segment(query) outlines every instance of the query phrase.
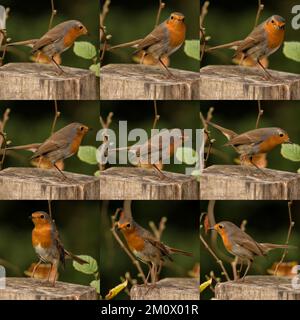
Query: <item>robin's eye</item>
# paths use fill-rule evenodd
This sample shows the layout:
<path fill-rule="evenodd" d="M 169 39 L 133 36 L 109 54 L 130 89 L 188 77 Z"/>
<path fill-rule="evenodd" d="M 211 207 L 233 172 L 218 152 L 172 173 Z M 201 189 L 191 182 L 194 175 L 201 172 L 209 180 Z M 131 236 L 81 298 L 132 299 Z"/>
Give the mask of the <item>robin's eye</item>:
<path fill-rule="evenodd" d="M 83 131 L 84 129 L 83 125 L 81 128 L 80 126 L 80 130 Z"/>
<path fill-rule="evenodd" d="M 282 133 L 280 133 L 279 136 L 282 137 L 285 135 Z"/>
<path fill-rule="evenodd" d="M 40 218 L 43 219 L 46 217 L 43 215 L 41 215 Z"/>
<path fill-rule="evenodd" d="M 129 223 L 125 226 L 128 228 L 132 227 L 131 226 L 131 224 Z"/>
<path fill-rule="evenodd" d="M 219 228 L 222 229 L 224 227 L 221 225 L 219 225 Z"/>
<path fill-rule="evenodd" d="M 276 22 L 274 20 L 270 20 L 272 21 L 270 22 L 274 24 Z"/>
<path fill-rule="evenodd" d="M 171 16 L 171 20 L 175 19 L 173 18 L 175 17 Z"/>
<path fill-rule="evenodd" d="M 83 28 L 82 24 L 81 26 L 80 24 L 79 29 L 82 30 Z"/>

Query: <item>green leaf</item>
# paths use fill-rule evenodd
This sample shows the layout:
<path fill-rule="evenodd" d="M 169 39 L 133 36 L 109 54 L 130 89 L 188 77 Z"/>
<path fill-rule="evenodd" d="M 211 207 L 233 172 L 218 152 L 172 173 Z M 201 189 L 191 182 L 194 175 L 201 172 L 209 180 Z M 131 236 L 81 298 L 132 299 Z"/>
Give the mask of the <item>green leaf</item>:
<path fill-rule="evenodd" d="M 212 278 L 209 279 L 209 280 L 201 284 L 200 285 L 200 293 L 204 291 L 207 287 L 211 285 L 212 281 Z"/>
<path fill-rule="evenodd" d="M 79 150 L 77 155 L 80 160 L 89 164 L 94 165 L 98 164 L 96 154 L 97 149 L 93 146 L 81 146 L 80 145 Z"/>
<path fill-rule="evenodd" d="M 92 280 L 94 281 L 90 282 L 90 286 L 94 288 L 95 288 L 97 293 L 100 294 L 100 280 Z"/>
<path fill-rule="evenodd" d="M 184 50 L 187 56 L 188 56 L 194 59 L 199 60 L 200 60 L 200 41 L 198 40 L 186 40 L 185 43 Z"/>
<path fill-rule="evenodd" d="M 93 64 L 89 67 L 90 71 L 94 72 L 97 77 L 100 77 L 100 63 L 96 63 L 98 64 Z"/>
<path fill-rule="evenodd" d="M 281 153 L 283 157 L 292 161 L 299 162 L 300 160 L 300 146 L 296 144 L 282 144 L 281 149 Z"/>
<path fill-rule="evenodd" d="M 300 62 L 300 42 L 292 41 L 290 42 L 284 42 L 283 52 L 286 57 L 292 60 L 294 60 L 298 62 Z"/>
<path fill-rule="evenodd" d="M 195 164 L 198 160 L 198 155 L 196 151 L 194 149 L 186 147 L 178 147 L 176 151 L 176 158 L 180 161 L 188 165 L 191 165 Z"/>
<path fill-rule="evenodd" d="M 100 177 L 100 170 L 97 170 L 94 174 L 95 177 Z"/>
<path fill-rule="evenodd" d="M 98 265 L 96 260 L 90 256 L 84 255 L 80 255 L 79 257 L 87 262 L 86 264 L 81 264 L 75 261 L 73 261 L 73 266 L 76 270 L 85 274 L 94 274 L 96 273 L 98 269 Z"/>
<path fill-rule="evenodd" d="M 93 59 L 96 55 L 97 54 L 96 47 L 92 44 L 89 42 L 83 41 L 77 42 L 79 41 L 75 42 L 73 50 L 76 55 L 85 59 L 89 59 L 87 60 Z"/>
<path fill-rule="evenodd" d="M 300 167 L 297 171 L 297 173 L 299 173 L 300 175 Z"/>

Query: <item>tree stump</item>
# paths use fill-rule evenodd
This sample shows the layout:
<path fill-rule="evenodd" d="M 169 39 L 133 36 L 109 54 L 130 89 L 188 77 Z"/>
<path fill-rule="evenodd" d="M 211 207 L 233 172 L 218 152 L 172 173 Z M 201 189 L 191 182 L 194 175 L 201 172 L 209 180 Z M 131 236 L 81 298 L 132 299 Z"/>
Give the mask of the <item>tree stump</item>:
<path fill-rule="evenodd" d="M 0 171 L 0 199 L 3 200 L 95 200 L 99 199 L 100 190 L 99 187 L 100 186 L 99 179 L 95 177 L 74 173 L 64 172 L 67 178 L 64 180 L 60 173 L 56 169 L 49 170 L 33 168 L 8 168 Z"/>
<path fill-rule="evenodd" d="M 254 167 L 250 167 L 235 165 L 214 165 L 205 169 L 201 175 L 200 180 L 200 199 L 207 200 L 224 200 L 228 199 L 233 200 L 295 200 L 300 199 L 300 175 L 295 173 L 266 169 L 260 170 Z"/>
<path fill-rule="evenodd" d="M 55 66 L 46 64 L 32 63 L 10 63 L 0 67 L 0 99 L 3 100 L 95 100 L 99 99 L 99 85 L 94 73 L 88 70 L 66 67 L 62 67 L 65 73 L 58 76 Z"/>
<path fill-rule="evenodd" d="M 194 200 L 199 199 L 199 187 L 195 177 L 163 171 L 168 178 L 161 180 L 155 171 L 148 169 L 124 167 L 114 167 L 101 172 L 100 177 L 100 200 L 124 200 L 128 199 L 137 200 Z"/>
<path fill-rule="evenodd" d="M 218 283 L 215 288 L 215 296 L 217 300 L 300 300 L 300 288 L 297 289 L 292 286 L 292 277 L 258 276 L 247 276 L 244 281 L 234 281 Z"/>
<path fill-rule="evenodd" d="M 194 278 L 166 278 L 157 282 L 156 286 L 150 289 L 149 286 L 141 285 L 134 285 L 130 291 L 130 296 L 131 300 L 200 300 L 199 285 L 199 280 Z"/>
<path fill-rule="evenodd" d="M 110 64 L 101 68 L 100 73 L 100 96 L 101 100 L 200 100 L 200 81 L 198 72 L 194 72 L 169 68 L 174 77 L 168 77 L 165 70 L 160 67 L 137 64 Z"/>
<path fill-rule="evenodd" d="M 11 278 L 7 277 L 6 280 L 6 288 L 0 290 L 0 300 L 97 300 L 97 294 L 94 288 L 87 286 L 80 285 L 76 284 L 66 283 L 57 281 L 54 288 L 51 283 L 47 282 L 44 280 L 40 280 L 29 278 Z"/>
<path fill-rule="evenodd" d="M 201 100 L 300 100 L 300 75 L 277 71 L 272 70 L 268 70 L 274 79 L 272 80 L 266 80 L 264 77 L 264 71 L 259 68 L 254 67 L 250 67 L 215 65 L 203 67 L 200 71 L 200 88 L 201 86 L 200 97 Z"/>

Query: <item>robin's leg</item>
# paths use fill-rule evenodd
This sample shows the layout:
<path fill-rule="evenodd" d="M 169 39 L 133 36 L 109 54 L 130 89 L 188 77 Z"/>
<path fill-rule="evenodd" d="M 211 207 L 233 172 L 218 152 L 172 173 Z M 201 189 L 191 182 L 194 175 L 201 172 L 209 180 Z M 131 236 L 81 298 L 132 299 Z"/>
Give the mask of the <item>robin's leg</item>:
<path fill-rule="evenodd" d="M 174 78 L 174 76 L 168 68 L 161 59 L 161 57 L 159 57 L 159 61 L 163 67 L 164 67 L 168 74 L 169 79 L 170 78 Z"/>
<path fill-rule="evenodd" d="M 65 181 L 67 178 L 63 172 L 57 167 L 56 163 L 53 164 L 54 166 L 60 173 L 64 178 Z"/>
<path fill-rule="evenodd" d="M 64 70 L 60 67 L 54 59 L 54 57 L 52 57 L 51 60 L 54 65 L 55 65 L 58 70 L 58 74 L 60 75 L 65 74 Z"/>
<path fill-rule="evenodd" d="M 241 281 L 245 281 L 244 280 L 249 270 L 251 265 L 251 261 L 249 259 L 247 262 L 247 267 L 245 272 L 241 280 Z"/>
<path fill-rule="evenodd" d="M 257 169 L 263 174 L 266 176 L 268 176 L 268 174 L 259 167 L 253 162 L 253 157 L 251 156 L 250 155 L 249 159 L 252 165 Z"/>
<path fill-rule="evenodd" d="M 140 60 L 140 64 L 143 64 L 144 62 L 145 56 L 147 55 L 145 50 L 144 52 L 143 50 L 142 56 Z"/>
<path fill-rule="evenodd" d="M 53 265 L 51 262 L 50 267 L 47 277 L 47 281 L 49 282 L 50 280 L 50 276 L 52 271 Z"/>
<path fill-rule="evenodd" d="M 34 278 L 35 273 L 38 268 L 42 262 L 42 261 L 40 258 L 37 264 L 36 264 L 32 272 L 31 277 Z"/>
<path fill-rule="evenodd" d="M 157 166 L 156 164 L 152 164 L 153 168 L 157 171 L 161 180 L 168 178 Z"/>
<path fill-rule="evenodd" d="M 146 283 L 144 284 L 148 285 L 148 281 L 151 274 L 151 268 L 152 268 L 151 264 L 147 264 L 149 269 L 147 276 L 145 280 Z"/>
<path fill-rule="evenodd" d="M 258 58 L 257 61 L 258 65 L 262 68 L 265 73 L 266 77 L 267 80 L 271 80 L 274 79 L 272 76 L 262 64 Z"/>

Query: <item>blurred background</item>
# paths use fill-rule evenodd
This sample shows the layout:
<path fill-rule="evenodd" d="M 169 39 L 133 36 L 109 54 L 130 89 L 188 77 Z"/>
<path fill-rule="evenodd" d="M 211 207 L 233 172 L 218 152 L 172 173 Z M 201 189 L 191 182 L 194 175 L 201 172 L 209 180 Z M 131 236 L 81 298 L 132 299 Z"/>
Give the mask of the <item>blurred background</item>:
<path fill-rule="evenodd" d="M 0 264 L 6 267 L 7 276 L 12 277 L 24 277 L 24 271 L 34 262 L 38 262 L 38 258 L 32 246 L 31 239 L 31 234 L 33 227 L 33 222 L 28 218 L 34 211 L 45 211 L 48 213 L 48 201 L 1 201 L 0 228 Z M 99 240 L 99 202 L 93 201 L 51 201 L 52 216 L 56 223 L 57 228 L 60 234 L 61 241 L 66 249 L 77 255 L 90 255 L 99 262 L 100 245 Z M 67 259 L 65 271 L 60 267 L 59 272 L 61 281 L 82 284 L 88 286 L 93 279 L 91 275 L 86 275 L 75 270 L 72 265 L 72 261 Z"/>
<path fill-rule="evenodd" d="M 101 116 L 105 119 L 110 112 L 114 112 L 113 120 L 110 128 L 116 132 L 118 138 L 118 132 L 119 121 L 128 121 L 128 132 L 133 129 L 138 128 L 146 130 L 149 137 L 153 125 L 154 117 L 154 101 L 116 101 L 112 102 L 106 101 L 101 101 L 100 112 Z M 157 129 L 170 129 L 174 128 L 187 129 L 200 129 L 199 102 L 187 101 L 157 101 L 157 110 L 160 118 L 156 126 Z M 185 172 L 185 164 L 173 164 L 172 159 L 170 163 L 165 165 L 165 170 L 182 173 Z M 191 141 L 195 142 L 195 131 Z M 130 142 L 127 144 L 132 145 L 136 142 Z M 193 146 L 195 148 L 194 143 Z"/>
<path fill-rule="evenodd" d="M 221 126 L 232 130 L 238 133 L 242 133 L 250 130 L 255 129 L 258 112 L 258 101 L 200 101 L 200 108 L 205 117 L 210 107 L 214 107 L 213 117 L 211 121 Z M 300 116 L 299 102 L 287 101 L 261 101 L 261 107 L 264 111 L 259 123 L 259 127 L 279 127 L 287 131 L 292 142 L 296 144 L 300 144 L 300 129 L 298 124 Z M 210 126 L 211 138 L 216 140 L 209 158 L 208 165 L 217 164 L 233 164 L 238 155 L 233 148 L 224 145 L 227 141 L 224 135 L 214 128 Z M 291 161 L 282 157 L 280 153 L 281 147 L 279 146 L 267 154 L 268 164 L 268 168 L 287 171 L 296 172 L 300 167 L 300 163 Z"/>
<path fill-rule="evenodd" d="M 142 38 L 149 34 L 153 30 L 159 6 L 159 0 L 144 1 L 134 0 L 129 1 L 117 0 L 111 1 L 110 9 L 104 24 L 107 29 L 107 34 L 113 35 L 109 42 L 110 46 L 128 42 Z M 195 39 L 199 39 L 199 0 L 193 0 L 186 1 L 178 0 L 164 0 L 165 6 L 161 13 L 160 22 L 162 22 L 168 18 L 172 12 L 182 12 L 185 16 L 185 22 L 187 26 L 187 30 L 186 39 L 190 40 Z M 197 71 L 199 70 L 199 62 L 187 56 L 183 50 L 183 46 L 170 57 L 171 62 L 170 66 L 174 68 Z M 103 64 L 116 63 L 132 63 L 132 55 L 135 49 L 131 48 L 125 48 L 106 53 Z M 101 0 L 102 5 L 106 0 Z"/>
<path fill-rule="evenodd" d="M 246 232 L 258 242 L 285 244 L 289 226 L 288 205 L 288 201 L 216 201 L 214 211 L 215 219 L 217 223 L 223 221 L 231 221 L 239 227 L 244 220 L 247 220 L 246 228 Z M 300 239 L 299 227 L 300 221 L 299 213 L 300 207 L 300 201 L 294 201 L 292 205 L 292 218 L 295 223 L 290 239 L 289 244 L 299 248 L 289 250 L 285 260 L 286 262 L 296 261 L 299 265 L 300 259 L 299 253 Z M 283 253 L 283 249 L 276 249 L 270 251 L 266 257 L 256 257 L 248 275 L 267 275 L 269 270 L 274 262 L 279 262 Z M 201 243 L 200 248 L 200 263 L 201 267 L 200 274 L 201 282 L 205 282 L 207 276 L 213 271 L 216 277 L 220 277 L 222 282 L 226 280 L 221 274 L 221 269 L 214 259 Z M 230 277 L 232 278 L 232 269 L 230 263 L 235 258 L 227 252 L 223 244 L 220 236 L 218 234 L 217 241 L 217 248 L 215 251 L 222 261 Z M 211 299 L 214 295 L 208 287 L 201 295 L 201 299 Z M 202 234 L 208 244 L 211 245 L 210 236 L 212 231 L 208 231 L 207 236 L 202 229 Z M 207 212 L 208 201 L 201 201 L 201 212 Z M 217 283 L 213 280 L 213 287 Z"/>
<path fill-rule="evenodd" d="M 30 0 L 25 2 L 14 0 L 2 0 L 1 5 L 5 7 L 9 7 L 10 11 L 6 26 L 7 30 L 7 36 L 13 40 L 10 42 L 39 38 L 47 32 L 51 14 L 51 0 L 41 1 L 36 1 Z M 87 28 L 90 35 L 78 38 L 78 41 L 87 41 L 92 43 L 98 47 L 99 31 L 99 19 L 98 15 L 99 9 L 99 2 L 96 0 L 87 1 L 75 0 L 71 2 L 67 0 L 53 0 L 57 13 L 53 21 L 53 26 L 67 20 L 80 20 Z M 74 55 L 72 47 L 62 54 L 62 64 L 66 66 L 84 68 L 88 68 L 91 62 Z M 13 62 L 28 62 L 31 55 L 30 53 L 31 49 L 23 46 L 18 46 L 11 52 L 7 53 L 4 63 Z"/>
<path fill-rule="evenodd" d="M 212 37 L 206 45 L 213 46 L 228 43 L 237 40 L 242 40 L 253 30 L 258 6 L 258 1 L 219 0 L 217 1 L 211 1 L 204 24 L 206 31 L 206 35 Z M 299 1 L 295 0 L 284 1 L 278 0 L 261 0 L 264 5 L 264 9 L 260 15 L 259 24 L 269 17 L 275 14 L 282 16 L 286 19 L 286 28 L 285 41 L 299 41 L 299 30 L 294 30 L 291 25 L 291 20 L 296 15 L 291 13 L 292 7 L 298 4 L 299 6 Z M 283 46 L 269 57 L 269 68 L 289 72 L 298 73 L 300 64 L 287 58 L 282 54 Z M 231 60 L 235 50 L 227 49 L 221 49 L 205 55 L 201 63 L 202 66 L 214 64 L 232 64 Z M 203 4 L 204 0 L 200 2 Z"/>
<path fill-rule="evenodd" d="M 11 140 L 11 146 L 23 145 L 33 143 L 44 142 L 50 135 L 55 113 L 54 101 L 10 101 L 0 103 L 0 118 L 2 118 L 3 114 L 7 108 L 11 109 L 8 122 L 5 127 L 4 131 L 7 135 L 7 140 Z M 95 102 L 81 101 L 83 102 L 73 101 L 58 101 L 58 110 L 62 113 L 57 120 L 55 131 L 73 122 L 80 122 L 94 129 L 85 136 L 81 145 L 95 145 L 97 129 L 99 125 L 99 104 Z M 18 150 L 20 151 L 11 151 L 6 154 L 4 167 L 30 167 L 30 162 L 31 152 Z M 65 160 L 65 170 L 68 171 L 90 175 L 93 175 L 97 168 L 81 161 L 75 154 L 74 156 Z"/>
<path fill-rule="evenodd" d="M 193 275 L 199 278 L 199 270 L 196 268 L 199 263 L 199 239 L 198 235 L 200 202 L 196 201 L 133 201 L 131 205 L 132 215 L 135 221 L 144 228 L 150 231 L 149 222 L 153 221 L 158 228 L 162 216 L 167 218 L 166 227 L 162 234 L 161 241 L 167 245 L 192 253 L 194 257 L 188 257 L 177 254 L 172 256 L 175 262 L 167 262 L 163 268 L 160 275 L 160 279 L 167 277 L 189 277 Z M 137 270 L 130 259 L 114 238 L 111 232 L 111 216 L 114 215 L 117 208 L 123 207 L 123 201 L 101 201 L 101 258 L 101 292 L 103 296 L 107 294 L 110 289 L 121 283 L 120 277 L 124 277 L 126 272 L 130 272 L 131 277 L 138 280 L 138 284 L 142 284 L 142 279 L 137 277 Z M 117 296 L 117 299 L 129 299 L 129 296 L 124 291 Z M 148 268 L 145 264 L 141 263 L 144 272 L 147 276 Z M 126 242 L 121 232 L 118 232 L 120 238 Z"/>

